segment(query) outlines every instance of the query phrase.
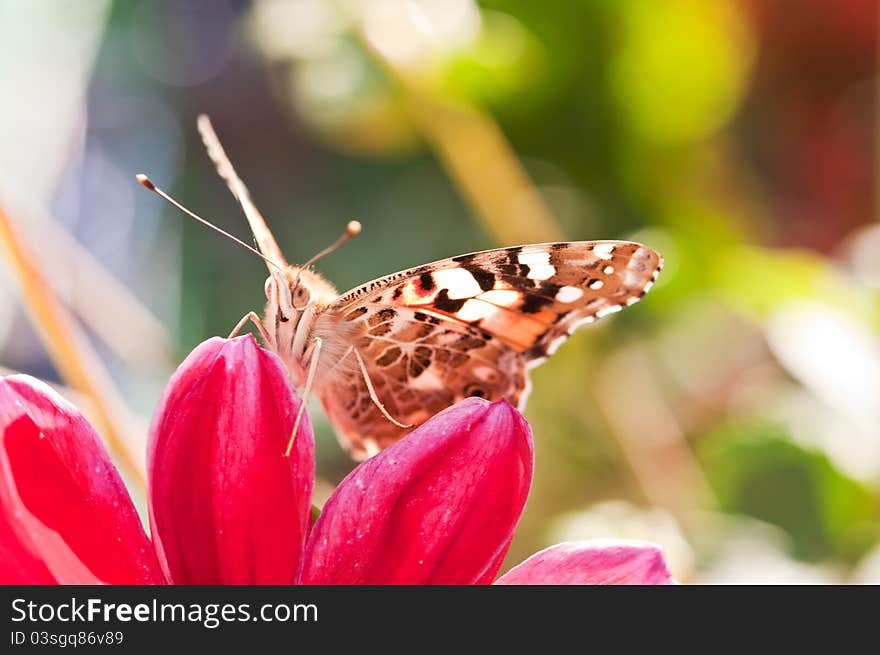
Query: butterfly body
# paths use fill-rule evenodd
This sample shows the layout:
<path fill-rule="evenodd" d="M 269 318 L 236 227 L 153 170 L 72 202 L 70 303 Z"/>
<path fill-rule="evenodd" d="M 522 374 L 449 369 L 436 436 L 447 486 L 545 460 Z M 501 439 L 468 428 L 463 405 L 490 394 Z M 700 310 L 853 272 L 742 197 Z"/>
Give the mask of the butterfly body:
<path fill-rule="evenodd" d="M 310 368 L 315 371 L 309 388 L 319 396 L 342 444 L 358 459 L 385 448 L 437 412 L 468 396 L 507 400 L 522 408 L 529 392 L 528 370 L 544 361 L 577 328 L 638 301 L 652 285 L 663 263 L 658 254 L 643 244 L 619 241 L 590 241 L 527 245 L 468 254 L 403 271 L 367 283 L 340 296 L 324 278 L 311 270 L 290 266 L 283 272 L 273 272 L 266 283 L 267 305 L 263 321 L 270 346 L 283 360 L 296 387 L 306 385 Z"/>

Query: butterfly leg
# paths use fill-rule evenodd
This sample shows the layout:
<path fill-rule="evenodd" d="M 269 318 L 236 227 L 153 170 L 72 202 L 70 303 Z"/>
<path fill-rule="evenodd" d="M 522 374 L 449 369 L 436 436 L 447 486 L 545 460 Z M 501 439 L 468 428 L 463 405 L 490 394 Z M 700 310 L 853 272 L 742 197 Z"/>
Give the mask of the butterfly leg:
<path fill-rule="evenodd" d="M 320 337 L 316 337 L 309 348 L 306 352 L 306 357 L 310 357 L 310 363 L 305 385 L 301 399 L 301 403 L 297 412 L 292 432 L 284 453 L 284 457 L 289 457 L 294 443 L 294 440 L 298 430 L 314 380 L 322 345 L 322 341 Z"/>
<path fill-rule="evenodd" d="M 413 427 L 413 424 L 404 424 L 392 417 L 379 399 L 376 393 L 369 375 L 364 361 L 357 349 L 352 349 L 358 362 L 371 399 L 386 419 L 395 425 L 401 428 L 408 428 Z"/>
<path fill-rule="evenodd" d="M 230 339 L 236 337 L 239 333 L 249 321 L 255 325 L 266 344 L 272 344 L 272 340 L 269 335 L 260 317 L 255 312 L 251 311 L 241 319 L 232 331 L 229 336 Z"/>

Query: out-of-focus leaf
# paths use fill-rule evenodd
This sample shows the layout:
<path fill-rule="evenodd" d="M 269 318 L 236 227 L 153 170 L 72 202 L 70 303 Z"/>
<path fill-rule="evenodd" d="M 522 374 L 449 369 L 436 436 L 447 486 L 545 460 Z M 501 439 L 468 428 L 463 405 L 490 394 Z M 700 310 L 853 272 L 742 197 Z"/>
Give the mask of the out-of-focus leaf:
<path fill-rule="evenodd" d="M 611 75 L 612 93 L 616 98 L 630 128 L 640 139 L 660 145 L 686 143 L 704 137 L 719 128 L 731 115 L 741 100 L 752 58 L 752 37 L 734 3 L 725 1 L 675 0 L 660 2 L 636 1 L 616 3 L 620 30 L 617 54 L 612 65 Z"/>
<path fill-rule="evenodd" d="M 783 428 L 766 422 L 743 422 L 720 427 L 705 443 L 702 452 L 707 474 L 723 511 L 754 517 L 782 528 L 791 539 L 792 552 L 797 557 L 811 562 L 833 556 L 852 562 L 868 551 L 877 538 L 877 502 L 867 488 L 838 471 L 826 456 L 806 450 L 788 440 Z"/>
<path fill-rule="evenodd" d="M 719 291 L 738 308 L 759 319 L 764 319 L 789 301 L 805 299 L 822 301 L 868 320 L 877 315 L 876 294 L 858 286 L 843 276 L 825 257 L 809 251 L 784 251 L 738 244 L 730 244 L 714 253 L 713 279 Z"/>
<path fill-rule="evenodd" d="M 469 48 L 453 57 L 448 64 L 447 83 L 453 92 L 477 103 L 491 105 L 513 100 L 526 101 L 534 94 L 528 93 L 531 85 L 544 74 L 546 66 L 546 57 L 541 45 L 533 35 L 514 17 L 500 12 L 486 11 L 482 17 L 482 29 L 476 42 Z"/>
<path fill-rule="evenodd" d="M 372 57 L 355 38 L 338 38 L 335 47 L 318 56 L 304 60 L 285 69 L 282 82 L 301 118 L 335 147 L 349 153 L 385 156 L 410 151 L 420 143 L 416 130 L 405 109 L 396 88 Z"/>

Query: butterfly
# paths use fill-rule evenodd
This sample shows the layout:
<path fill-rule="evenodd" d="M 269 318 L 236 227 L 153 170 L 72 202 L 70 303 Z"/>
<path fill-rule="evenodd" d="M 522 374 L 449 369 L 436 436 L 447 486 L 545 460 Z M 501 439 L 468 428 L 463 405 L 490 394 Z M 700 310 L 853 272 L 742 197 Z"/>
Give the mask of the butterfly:
<path fill-rule="evenodd" d="M 341 294 L 310 266 L 360 231 L 360 224 L 353 220 L 339 240 L 300 266 L 288 264 L 263 218 L 231 164 L 207 116 L 199 116 L 198 127 L 212 161 L 245 211 L 259 251 L 228 235 L 266 260 L 270 273 L 265 285 L 267 303 L 262 317 L 251 311 L 233 330 L 235 336 L 249 320 L 257 326 L 266 345 L 281 358 L 295 387 L 304 389 L 303 398 L 317 394 L 342 446 L 356 459 L 364 459 L 389 446 L 436 413 L 466 397 L 477 396 L 493 401 L 504 398 L 522 410 L 530 390 L 529 371 L 550 356 L 576 329 L 637 302 L 654 284 L 664 263 L 660 255 L 648 246 L 629 241 L 585 241 L 533 244 L 465 254 L 388 275 Z M 141 182 L 202 222 L 208 223 L 176 203 L 139 175 Z M 303 401 L 295 422 L 294 436 L 305 405 Z"/>

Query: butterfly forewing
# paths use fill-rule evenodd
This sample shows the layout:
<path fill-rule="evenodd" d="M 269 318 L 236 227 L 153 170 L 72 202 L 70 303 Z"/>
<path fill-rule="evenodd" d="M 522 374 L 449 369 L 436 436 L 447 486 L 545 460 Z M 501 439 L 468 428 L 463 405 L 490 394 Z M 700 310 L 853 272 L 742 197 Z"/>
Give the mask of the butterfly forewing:
<path fill-rule="evenodd" d="M 526 369 L 541 362 L 580 325 L 601 318 L 639 300 L 655 281 L 663 262 L 656 252 L 641 244 L 618 241 L 597 241 L 529 245 L 463 255 L 383 277 L 341 296 L 319 319 L 316 328 L 327 333 L 346 333 L 361 354 L 379 400 L 399 422 L 416 425 L 464 397 L 476 395 L 492 400 L 504 398 L 519 406 L 525 399 L 528 383 Z M 362 371 L 349 366 L 340 368 L 323 386 L 322 400 L 332 422 L 353 453 L 362 456 L 391 444 L 409 431 L 388 421 L 371 400 Z"/>

